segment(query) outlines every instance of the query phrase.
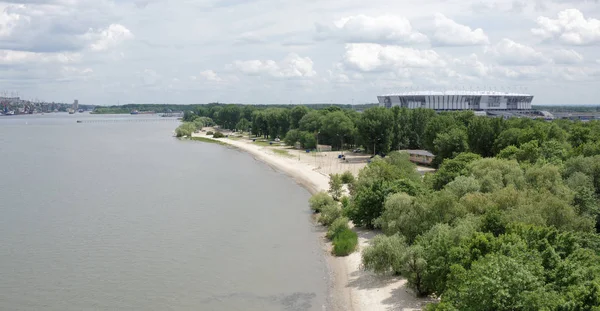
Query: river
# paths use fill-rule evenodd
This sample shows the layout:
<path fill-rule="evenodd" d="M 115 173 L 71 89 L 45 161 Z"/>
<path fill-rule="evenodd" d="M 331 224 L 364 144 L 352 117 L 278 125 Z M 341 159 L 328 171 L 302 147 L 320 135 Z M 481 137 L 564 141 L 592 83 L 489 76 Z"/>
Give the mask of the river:
<path fill-rule="evenodd" d="M 213 144 L 177 140 L 171 135 L 178 122 L 124 122 L 127 118 L 135 120 L 157 118 L 152 116 L 102 116 L 58 113 L 42 115 L 0 117 L 0 310 L 304 310 L 324 310 L 329 282 L 327 267 L 317 231 L 311 220 L 307 201 L 310 194 L 291 179 L 240 151 Z M 112 123 L 76 123 L 75 120 L 105 120 L 120 120 Z"/>

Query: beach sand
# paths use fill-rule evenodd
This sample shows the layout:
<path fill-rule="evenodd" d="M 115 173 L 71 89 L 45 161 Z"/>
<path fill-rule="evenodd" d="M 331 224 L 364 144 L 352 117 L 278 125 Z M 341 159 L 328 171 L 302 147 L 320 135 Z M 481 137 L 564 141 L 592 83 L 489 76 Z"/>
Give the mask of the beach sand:
<path fill-rule="evenodd" d="M 323 241 L 322 245 L 326 256 L 332 281 L 328 299 L 328 310 L 345 311 L 414 310 L 420 310 L 428 300 L 416 298 L 414 294 L 406 285 L 406 280 L 399 277 L 387 276 L 381 276 L 361 269 L 361 250 L 368 246 L 370 241 L 377 233 L 373 231 L 361 229 L 354 229 L 359 236 L 359 250 L 346 257 L 335 257 L 330 254 L 331 244 L 322 234 Z M 349 164 L 337 159 L 338 152 L 331 152 L 307 153 L 303 150 L 295 150 L 280 146 L 264 146 L 254 143 L 249 138 L 232 137 L 216 139 L 241 150 L 249 153 L 257 159 L 290 176 L 298 183 L 306 188 L 313 194 L 320 191 L 328 191 L 329 173 L 342 173 L 348 170 L 357 176 L 360 169 L 364 167 L 369 156 L 346 153 Z M 206 131 L 192 135 L 196 137 L 202 137 L 213 138 L 205 135 Z M 284 152 L 272 151 L 283 148 Z"/>

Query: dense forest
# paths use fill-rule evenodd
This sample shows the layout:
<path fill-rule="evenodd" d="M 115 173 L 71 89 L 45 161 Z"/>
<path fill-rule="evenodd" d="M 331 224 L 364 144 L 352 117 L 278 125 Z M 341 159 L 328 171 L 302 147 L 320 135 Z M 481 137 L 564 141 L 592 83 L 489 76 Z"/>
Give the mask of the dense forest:
<path fill-rule="evenodd" d="M 368 152 L 380 154 L 356 176 L 331 176 L 329 193 L 320 193 L 311 198 L 310 206 L 321 215 L 320 222 L 330 227 L 327 236 L 333 240 L 335 255 L 348 255 L 356 246 L 356 236 L 348 227 L 349 220 L 356 226 L 382 231 L 362 253 L 364 267 L 375 272 L 402 275 L 418 296 L 438 297 L 437 302 L 428 305 L 426 310 L 600 310 L 600 122 L 549 121 L 520 118 L 511 119 L 476 117 L 470 112 L 436 113 L 430 110 L 370 108 L 361 113 L 337 107 L 315 110 L 300 106 L 289 108 L 260 108 L 249 106 L 226 105 L 200 108 L 185 114 L 185 125 L 215 122 L 224 128 L 250 131 L 255 135 L 272 138 L 281 137 L 289 144 L 299 143 L 312 148 L 317 141 L 337 147 L 363 146 Z M 436 156 L 434 164 L 439 170 L 421 177 L 406 153 L 392 151 L 406 148 L 431 150 Z M 349 194 L 342 196 L 341 183 L 348 184 Z"/>
<path fill-rule="evenodd" d="M 167 104 L 131 104 L 107 106 L 96 106 L 93 112 L 95 114 L 127 114 L 134 110 L 141 112 L 148 112 L 163 113 L 170 112 L 193 111 L 198 111 L 204 109 L 210 109 L 214 107 L 236 106 L 242 109 L 248 105 L 213 103 L 208 104 L 187 105 Z M 345 105 L 339 104 L 310 104 L 304 106 L 314 109 L 323 109 L 334 106 L 343 109 L 355 110 L 359 111 L 376 106 L 376 104 Z M 296 107 L 289 105 L 254 105 L 250 107 L 253 107 L 257 109 L 278 108 L 285 108 Z"/>

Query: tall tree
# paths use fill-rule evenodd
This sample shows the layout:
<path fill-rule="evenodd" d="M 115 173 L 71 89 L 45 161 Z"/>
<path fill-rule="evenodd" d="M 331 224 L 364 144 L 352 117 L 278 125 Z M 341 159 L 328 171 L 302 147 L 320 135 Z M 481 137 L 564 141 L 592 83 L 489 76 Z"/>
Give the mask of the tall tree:
<path fill-rule="evenodd" d="M 342 143 L 351 135 L 353 131 L 354 125 L 348 116 L 342 111 L 336 111 L 328 114 L 323 120 L 321 130 L 324 135 L 328 136 L 334 148 L 339 149 L 342 147 Z"/>
<path fill-rule="evenodd" d="M 392 112 L 388 109 L 381 107 L 376 107 L 365 110 L 362 114 L 357 124 L 357 128 L 362 141 L 368 151 L 372 153 L 387 153 L 390 149 L 392 137 L 393 117 Z"/>
<path fill-rule="evenodd" d="M 484 157 L 490 157 L 494 155 L 493 148 L 494 142 L 502 129 L 502 118 L 497 118 L 475 117 L 471 121 L 467 129 L 468 139 L 469 146 L 472 152 L 482 155 Z"/>
<path fill-rule="evenodd" d="M 293 108 L 292 107 L 290 114 L 290 128 L 292 129 L 296 129 L 300 127 L 299 123 L 302 118 L 305 115 L 309 112 L 308 108 L 304 106 L 297 106 Z"/>

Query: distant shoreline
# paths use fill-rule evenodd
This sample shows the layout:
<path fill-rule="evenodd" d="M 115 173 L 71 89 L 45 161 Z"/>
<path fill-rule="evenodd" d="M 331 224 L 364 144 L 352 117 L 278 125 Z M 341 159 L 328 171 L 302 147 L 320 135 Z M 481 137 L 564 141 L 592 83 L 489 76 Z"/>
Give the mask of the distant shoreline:
<path fill-rule="evenodd" d="M 416 297 L 406 286 L 406 281 L 398 277 L 390 276 L 379 276 L 361 269 L 361 250 L 368 245 L 370 239 L 377 233 L 372 231 L 357 229 L 360 245 L 357 251 L 346 257 L 335 257 L 330 254 L 331 244 L 321 233 L 321 243 L 330 274 L 330 280 L 327 301 L 327 310 L 351 311 L 372 310 L 408 309 L 417 310 L 424 305 L 425 301 Z M 250 154 L 256 159 L 285 174 L 292 178 L 312 194 L 322 191 L 327 191 L 329 187 L 329 176 L 322 171 L 340 173 L 346 170 L 351 170 L 356 175 L 359 169 L 363 167 L 350 164 L 341 164 L 337 161 L 326 156 L 333 156 L 333 153 L 325 153 L 318 158 L 314 155 L 308 155 L 299 150 L 286 149 L 292 154 L 286 155 L 272 151 L 277 148 L 258 145 L 247 139 L 213 138 L 203 132 L 191 135 L 196 140 L 230 146 Z"/>

